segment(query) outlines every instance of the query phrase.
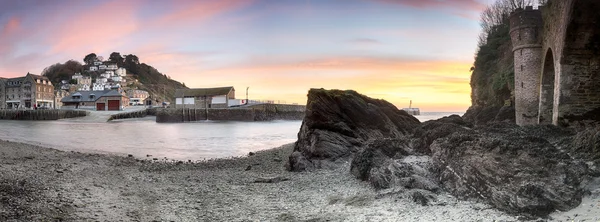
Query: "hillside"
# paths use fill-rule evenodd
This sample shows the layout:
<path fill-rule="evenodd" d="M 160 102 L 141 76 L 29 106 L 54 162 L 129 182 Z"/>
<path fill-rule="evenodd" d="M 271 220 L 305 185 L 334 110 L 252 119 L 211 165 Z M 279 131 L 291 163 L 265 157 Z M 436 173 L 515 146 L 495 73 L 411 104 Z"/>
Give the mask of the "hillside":
<path fill-rule="evenodd" d="M 48 77 L 57 89 L 60 88 L 61 82 L 63 80 L 71 81 L 72 76 L 76 73 L 80 73 L 84 76 L 90 76 L 93 82 L 105 71 L 90 71 L 89 67 L 95 62 L 108 62 L 116 64 L 120 67 L 126 68 L 127 78 L 131 77 L 133 81 L 129 81 L 126 85 L 121 85 L 126 89 L 139 89 L 149 91 L 150 97 L 155 98 L 160 101 L 166 101 L 173 102 L 175 89 L 187 88 L 185 85 L 160 72 L 155 68 L 150 65 L 140 62 L 139 58 L 135 55 L 131 54 L 122 57 L 119 52 L 112 52 L 108 60 L 103 60 L 102 56 L 98 56 L 94 53 L 89 54 L 83 58 L 84 63 L 74 60 L 70 60 L 64 63 L 57 63 L 48 67 L 43 70 L 42 75 Z"/>

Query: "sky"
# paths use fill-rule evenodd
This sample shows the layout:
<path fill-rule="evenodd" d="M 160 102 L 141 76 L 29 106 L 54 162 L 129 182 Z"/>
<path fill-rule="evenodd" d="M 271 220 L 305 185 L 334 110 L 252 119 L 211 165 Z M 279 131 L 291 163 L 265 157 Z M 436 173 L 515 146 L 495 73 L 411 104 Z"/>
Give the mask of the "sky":
<path fill-rule="evenodd" d="M 351 89 L 374 98 L 385 99 L 400 108 L 408 107 L 410 101 L 423 112 L 439 111 L 462 112 L 470 106 L 470 72 L 480 31 L 479 14 L 491 0 L 220 0 L 216 1 L 200 0 L 101 0 L 0 0 L 0 77 L 24 76 L 27 72 L 38 74 L 46 67 L 73 59 L 82 62 L 84 56 L 93 52 L 107 59 L 112 52 L 137 55 L 141 62 L 151 65 L 163 73 L 191 88 L 235 86 L 237 98 L 245 98 L 246 88 L 250 99 L 306 104 L 306 94 L 310 88 Z"/>

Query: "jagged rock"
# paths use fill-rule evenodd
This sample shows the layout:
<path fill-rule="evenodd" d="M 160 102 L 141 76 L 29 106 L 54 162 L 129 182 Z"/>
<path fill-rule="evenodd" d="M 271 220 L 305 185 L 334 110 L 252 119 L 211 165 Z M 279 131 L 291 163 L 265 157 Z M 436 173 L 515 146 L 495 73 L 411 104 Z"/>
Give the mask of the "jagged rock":
<path fill-rule="evenodd" d="M 588 158 L 592 160 L 596 160 L 600 159 L 600 127 L 591 127 L 577 133 L 572 141 L 572 151 L 580 156 L 584 158 Z"/>
<path fill-rule="evenodd" d="M 373 168 L 380 168 L 390 164 L 389 159 L 398 156 L 396 155 L 405 156 L 413 152 L 407 147 L 408 141 L 405 139 L 383 139 L 372 141 L 366 148 L 359 151 L 353 157 L 351 164 L 351 173 L 359 179 L 364 180 L 369 179 L 370 173 Z"/>
<path fill-rule="evenodd" d="M 430 203 L 434 201 L 436 201 L 436 196 L 432 193 L 426 190 L 420 190 L 417 189 L 409 191 L 409 196 L 414 202 L 419 204 L 423 206 L 427 206 Z"/>
<path fill-rule="evenodd" d="M 514 106 L 486 106 L 484 107 L 475 105 L 470 107 L 463 116 L 465 120 L 472 123 L 476 125 L 481 125 L 486 124 L 492 122 L 502 122 L 515 123 L 515 119 L 516 119 Z"/>
<path fill-rule="evenodd" d="M 353 153 L 359 150 L 369 141 L 386 138 L 398 138 L 405 135 L 411 134 L 414 129 L 420 122 L 415 118 L 386 101 L 370 98 L 351 90 L 344 91 L 340 90 L 311 89 L 308 94 L 308 99 L 305 116 L 294 148 L 294 152 L 299 152 L 303 155 L 290 155 L 289 169 L 293 171 L 301 171 L 311 167 L 314 160 L 333 160 L 348 157 Z M 298 163 L 300 168 L 295 168 Z M 300 160 L 294 158 L 305 158 Z"/>
<path fill-rule="evenodd" d="M 503 124 L 497 123 L 471 131 L 454 133 L 445 138 L 435 140 L 431 146 L 433 162 L 438 170 L 438 174 L 442 187 L 458 197 L 467 198 L 479 198 L 500 209 L 507 212 L 543 217 L 555 210 L 568 210 L 580 204 L 583 192 L 580 187 L 581 179 L 587 171 L 587 166 L 583 163 L 573 160 L 566 154 L 543 138 L 534 136 L 530 132 L 531 128 L 523 128 L 510 124 Z"/>
<path fill-rule="evenodd" d="M 445 137 L 453 133 L 457 132 L 468 131 L 472 126 L 472 124 L 463 120 L 464 119 L 457 115 L 452 115 L 450 116 L 444 117 L 437 120 L 432 120 L 422 123 L 420 127 L 415 131 L 414 136 L 413 146 L 417 152 L 425 154 L 429 154 L 432 152 L 429 148 L 432 142 L 436 139 Z"/>
<path fill-rule="evenodd" d="M 514 106 L 502 106 L 498 111 L 493 121 L 497 122 L 501 122 L 516 123 L 516 119 L 515 108 Z"/>

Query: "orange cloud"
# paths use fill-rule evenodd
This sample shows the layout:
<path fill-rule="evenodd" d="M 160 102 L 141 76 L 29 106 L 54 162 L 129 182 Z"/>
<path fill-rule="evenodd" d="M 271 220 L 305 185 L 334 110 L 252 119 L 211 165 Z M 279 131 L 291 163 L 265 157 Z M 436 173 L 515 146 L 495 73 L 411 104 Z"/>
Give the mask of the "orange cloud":
<path fill-rule="evenodd" d="M 308 61 L 276 64 L 271 63 L 266 65 L 260 63 L 248 64 L 237 67 L 207 70 L 196 69 L 189 67 L 176 67 L 166 70 L 160 70 L 170 73 L 173 78 L 184 82 L 190 87 L 208 87 L 232 85 L 239 90 L 250 86 L 250 99 L 273 100 L 282 102 L 302 104 L 306 103 L 306 92 L 311 88 L 323 88 L 352 89 L 372 97 L 385 99 L 400 107 L 407 106 L 409 100 L 413 100 L 413 104 L 425 110 L 434 111 L 464 111 L 470 104 L 469 68 L 471 64 L 467 62 L 437 61 L 420 61 L 366 58 L 327 58 Z"/>

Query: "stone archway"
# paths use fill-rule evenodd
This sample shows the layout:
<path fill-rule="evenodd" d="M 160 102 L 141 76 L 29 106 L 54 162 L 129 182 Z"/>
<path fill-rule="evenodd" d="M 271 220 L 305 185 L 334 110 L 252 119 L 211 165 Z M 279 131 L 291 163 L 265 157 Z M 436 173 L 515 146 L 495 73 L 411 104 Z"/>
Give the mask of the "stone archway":
<path fill-rule="evenodd" d="M 538 124 L 552 124 L 553 122 L 554 93 L 555 87 L 555 73 L 554 56 L 552 51 L 553 50 L 549 48 L 544 58 L 542 66 L 540 94 L 539 114 L 538 119 Z"/>
<path fill-rule="evenodd" d="M 600 120 L 600 12 L 600 1 L 594 0 L 574 0 L 568 15 L 562 53 L 559 58 L 560 63 L 557 70 L 560 74 L 557 79 L 560 89 L 555 96 L 558 101 L 554 109 L 554 123 L 560 125 L 569 125 L 573 122 L 584 120 Z M 559 57 L 558 52 L 554 56 Z"/>

